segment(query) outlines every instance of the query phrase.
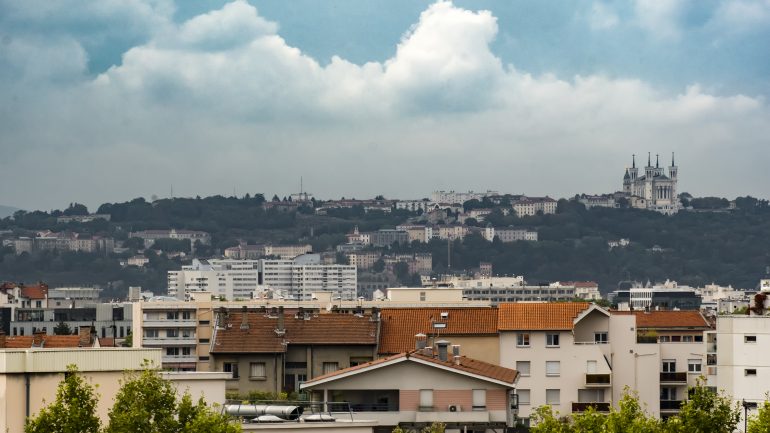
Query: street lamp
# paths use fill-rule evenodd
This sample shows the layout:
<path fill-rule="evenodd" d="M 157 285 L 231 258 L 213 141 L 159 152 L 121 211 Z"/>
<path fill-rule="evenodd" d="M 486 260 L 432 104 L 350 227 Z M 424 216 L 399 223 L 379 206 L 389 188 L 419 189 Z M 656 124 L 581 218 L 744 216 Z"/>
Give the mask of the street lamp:
<path fill-rule="evenodd" d="M 748 432 L 747 431 L 747 418 L 748 410 L 751 409 L 756 409 L 758 405 L 757 404 L 756 402 L 747 402 L 744 398 L 741 403 L 744 409 L 744 433 Z"/>

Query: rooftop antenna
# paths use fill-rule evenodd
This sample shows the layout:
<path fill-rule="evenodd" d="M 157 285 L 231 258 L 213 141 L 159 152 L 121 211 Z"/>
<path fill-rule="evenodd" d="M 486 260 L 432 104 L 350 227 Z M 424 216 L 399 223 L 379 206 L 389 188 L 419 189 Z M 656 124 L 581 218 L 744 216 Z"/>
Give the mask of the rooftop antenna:
<path fill-rule="evenodd" d="M 632 154 L 632 168 L 635 168 L 635 154 Z"/>

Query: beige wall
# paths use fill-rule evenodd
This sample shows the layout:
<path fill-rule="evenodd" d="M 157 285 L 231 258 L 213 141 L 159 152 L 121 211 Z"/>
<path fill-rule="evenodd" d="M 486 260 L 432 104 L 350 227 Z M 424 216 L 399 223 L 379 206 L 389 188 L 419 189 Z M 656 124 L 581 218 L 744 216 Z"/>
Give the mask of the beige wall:
<path fill-rule="evenodd" d="M 642 405 L 651 415 L 659 416 L 660 387 L 659 382 L 660 360 L 657 344 L 636 344 L 636 321 L 633 315 L 612 315 L 610 322 L 610 339 L 613 351 L 611 362 L 613 366 L 612 386 L 613 402 L 617 403 L 622 396 L 625 386 L 637 392 Z"/>
<path fill-rule="evenodd" d="M 609 332 L 609 317 L 600 311 L 594 310 L 586 316 L 581 319 L 574 327 L 574 340 L 577 342 L 594 342 L 594 336 L 595 332 Z"/>

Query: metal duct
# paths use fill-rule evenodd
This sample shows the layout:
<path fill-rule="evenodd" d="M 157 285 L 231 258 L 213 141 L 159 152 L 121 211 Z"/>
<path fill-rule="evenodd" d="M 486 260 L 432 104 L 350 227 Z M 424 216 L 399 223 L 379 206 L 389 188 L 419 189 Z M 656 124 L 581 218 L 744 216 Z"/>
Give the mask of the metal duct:
<path fill-rule="evenodd" d="M 273 415 L 286 420 L 297 420 L 303 412 L 303 408 L 298 406 L 257 405 L 247 404 L 229 404 L 225 406 L 225 411 L 228 415 L 235 416 L 239 416 L 258 417 L 264 415 Z"/>

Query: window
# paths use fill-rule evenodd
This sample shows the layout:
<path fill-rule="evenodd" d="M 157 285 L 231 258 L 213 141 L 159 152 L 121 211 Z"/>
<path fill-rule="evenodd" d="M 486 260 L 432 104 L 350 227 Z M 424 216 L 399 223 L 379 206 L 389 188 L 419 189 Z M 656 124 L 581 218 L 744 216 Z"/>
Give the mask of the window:
<path fill-rule="evenodd" d="M 595 343 L 600 344 L 607 344 L 608 342 L 608 333 L 606 332 L 595 332 L 594 335 L 594 339 Z"/>
<path fill-rule="evenodd" d="M 486 389 L 473 389 L 472 392 L 472 410 L 486 410 Z"/>
<path fill-rule="evenodd" d="M 181 352 L 183 356 L 190 356 L 191 354 L 191 348 L 187 347 L 183 347 L 185 348 L 182 348 L 182 352 Z"/>
<path fill-rule="evenodd" d="M 351 357 L 349 363 L 350 367 L 356 366 L 372 361 L 372 357 Z"/>
<path fill-rule="evenodd" d="M 660 400 L 667 401 L 673 401 L 677 400 L 676 395 L 677 397 L 676 388 L 674 387 L 662 387 L 661 389 L 660 396 Z"/>
<path fill-rule="evenodd" d="M 520 374 L 522 376 L 530 376 L 530 361 L 517 361 L 516 364 L 516 369 Z"/>
<path fill-rule="evenodd" d="M 664 342 L 669 342 L 671 341 L 671 337 L 669 336 L 660 336 L 659 338 L 659 342 L 663 343 Z"/>
<path fill-rule="evenodd" d="M 166 349 L 166 355 L 169 356 L 174 356 L 174 357 L 179 355 L 179 348 L 175 347 L 169 347 L 167 348 Z"/>
<path fill-rule="evenodd" d="M 145 333 L 145 338 L 158 338 L 159 334 L 157 329 L 148 329 L 144 331 Z"/>
<path fill-rule="evenodd" d="M 702 363 L 700 359 L 688 359 L 688 372 L 691 373 L 700 373 L 702 370 Z"/>
<path fill-rule="evenodd" d="M 232 377 L 233 379 L 237 379 L 239 378 L 239 374 L 238 363 L 234 362 L 225 362 L 223 365 L 223 372 L 228 372 L 232 373 Z"/>
<path fill-rule="evenodd" d="M 530 403 L 530 390 L 528 389 L 519 389 L 515 391 L 518 396 L 518 404 L 521 405 L 529 405 Z"/>
<path fill-rule="evenodd" d="M 559 405 L 560 403 L 560 390 L 558 389 L 546 389 L 546 404 L 551 405 Z"/>
<path fill-rule="evenodd" d="M 208 362 L 209 360 L 209 356 L 200 356 L 199 359 L 200 362 Z"/>
<path fill-rule="evenodd" d="M 748 335 L 744 336 L 744 342 L 747 343 L 756 343 L 757 341 L 757 336 L 755 335 Z"/>
<path fill-rule="evenodd" d="M 557 333 L 548 333 L 550 334 L 546 334 L 546 346 L 549 347 L 558 347 L 559 345 L 559 334 Z"/>
<path fill-rule="evenodd" d="M 697 342 L 703 342 L 703 336 L 701 335 L 697 335 L 695 336 L 694 337 L 694 341 Z"/>
<path fill-rule="evenodd" d="M 756 376 L 757 374 L 757 370 L 755 369 L 745 369 L 744 372 L 745 376 Z"/>
<path fill-rule="evenodd" d="M 210 323 L 210 321 L 208 320 L 200 320 L 199 323 L 201 325 L 209 325 Z"/>
<path fill-rule="evenodd" d="M 604 389 L 578 389 L 578 402 L 585 403 L 600 402 L 604 402 Z"/>
<path fill-rule="evenodd" d="M 167 312 L 166 317 L 167 320 L 176 320 L 180 317 L 179 316 L 178 312 Z"/>
<path fill-rule="evenodd" d="M 421 389 L 419 392 L 419 405 L 420 409 L 424 410 L 429 409 L 433 409 L 433 390 L 429 389 Z"/>
<path fill-rule="evenodd" d="M 559 376 L 560 374 L 560 361 L 546 361 L 546 376 Z"/>
<path fill-rule="evenodd" d="M 676 335 L 675 336 L 671 336 L 671 342 L 681 342 L 682 340 L 682 336 Z"/>
<path fill-rule="evenodd" d="M 192 332 L 189 330 L 183 330 L 182 333 L 182 337 L 185 338 L 190 338 L 192 336 Z"/>
<path fill-rule="evenodd" d="M 191 312 L 189 311 L 184 311 L 182 314 L 182 319 L 186 320 L 190 320 L 191 318 Z"/>
<path fill-rule="evenodd" d="M 266 366 L 264 362 L 250 362 L 250 373 L 249 375 L 250 379 L 266 379 Z"/>
<path fill-rule="evenodd" d="M 179 335 L 179 331 L 175 329 L 170 329 L 166 331 L 166 334 L 167 338 L 177 338 Z"/>
<path fill-rule="evenodd" d="M 690 335 L 684 335 L 686 336 L 682 336 L 682 341 L 685 342 L 693 342 L 694 340 L 694 336 Z"/>
<path fill-rule="evenodd" d="M 422 302 L 426 301 L 426 292 L 422 291 L 421 291 L 419 295 L 419 300 Z"/>
<path fill-rule="evenodd" d="M 210 341 L 210 339 L 206 338 L 201 338 L 200 340 L 199 338 L 199 343 L 202 344 L 208 344 Z"/>
<path fill-rule="evenodd" d="M 676 372 L 676 361 L 674 360 L 663 360 L 662 365 L 662 372 L 671 373 Z"/>
<path fill-rule="evenodd" d="M 520 333 L 518 334 L 517 335 L 517 347 L 529 347 L 530 345 L 530 334 L 528 333 Z"/>
<path fill-rule="evenodd" d="M 337 371 L 339 368 L 338 362 L 323 362 L 322 367 L 323 374 L 328 374 Z"/>

